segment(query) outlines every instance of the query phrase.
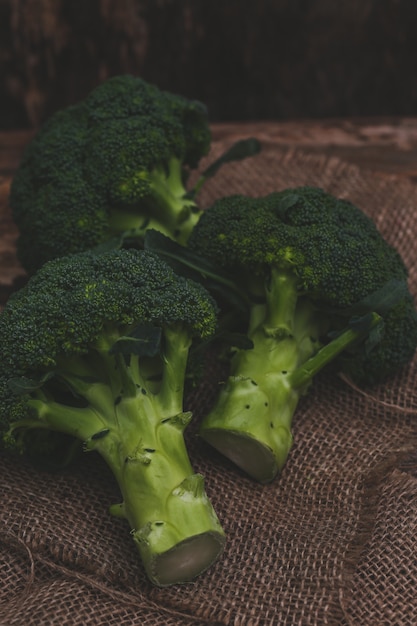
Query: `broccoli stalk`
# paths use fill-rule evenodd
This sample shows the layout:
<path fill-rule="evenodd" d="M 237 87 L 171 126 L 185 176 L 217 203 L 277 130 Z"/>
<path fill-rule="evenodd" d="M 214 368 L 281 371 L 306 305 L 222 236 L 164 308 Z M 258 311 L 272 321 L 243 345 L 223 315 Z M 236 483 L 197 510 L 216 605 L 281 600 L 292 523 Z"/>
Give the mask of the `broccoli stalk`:
<path fill-rule="evenodd" d="M 45 428 L 70 435 L 83 441 L 85 450 L 96 450 L 105 460 L 117 480 L 123 499 L 122 504 L 111 507 L 111 513 L 127 519 L 132 529 L 132 533 L 150 580 L 161 586 L 192 579 L 216 558 L 223 544 L 224 534 L 205 492 L 203 475 L 193 473 L 184 440 L 184 430 L 191 418 L 191 413 L 182 411 L 184 380 L 191 340 L 189 331 L 178 324 L 164 330 L 164 366 L 158 390 L 149 391 L 149 383 L 143 376 L 139 357 L 132 354 L 127 361 L 124 354 L 112 353 L 117 345 L 117 334 L 111 335 L 92 346 L 90 356 L 80 356 L 62 360 L 56 377 L 78 400 L 76 407 L 63 404 L 50 391 L 39 388 L 28 402 L 28 406 L 36 412 L 37 419 L 26 419 L 12 425 L 12 430 L 36 428 Z M 78 406 L 81 399 L 85 401 L 85 406 Z"/>
<path fill-rule="evenodd" d="M 176 276 L 169 267 L 152 254 L 143 251 L 123 249 L 95 256 L 89 252 L 48 262 L 8 303 L 0 317 L 0 332 L 4 358 L 0 366 L 0 423 L 5 441 L 18 448 L 25 444 L 30 448 L 30 435 L 35 429 L 62 434 L 81 441 L 85 451 L 98 451 L 110 468 L 120 488 L 122 503 L 111 507 L 110 512 L 127 520 L 150 581 L 160 586 L 189 581 L 206 569 L 217 559 L 224 546 L 225 535 L 205 491 L 203 476 L 193 472 L 184 438 L 184 431 L 192 416 L 183 407 L 190 349 L 197 337 L 209 337 L 216 327 L 216 308 L 213 300 L 201 286 Z M 16 337 L 24 338 L 16 350 Z"/>
<path fill-rule="evenodd" d="M 18 231 L 17 253 L 24 268 L 31 273 L 53 258 L 94 248 L 141 245 L 143 235 L 148 227 L 158 230 L 184 245 L 201 212 L 194 199 L 202 184 L 216 172 L 223 163 L 242 159 L 257 153 L 261 146 L 253 139 L 239 141 L 207 167 L 192 190 L 185 188 L 189 175 L 209 153 L 211 146 L 211 134 L 206 107 L 202 103 L 162 90 L 138 77 L 123 75 L 110 78 L 97 87 L 82 101 L 58 111 L 47 120 L 28 145 L 12 182 L 9 202 Z"/>
<path fill-rule="evenodd" d="M 263 482 L 271 480 L 284 465 L 292 443 L 291 422 L 300 398 L 309 388 L 316 374 L 329 363 L 360 384 L 372 384 L 382 381 L 408 363 L 413 356 L 417 345 L 417 312 L 407 285 L 407 270 L 398 252 L 385 241 L 370 218 L 348 201 L 338 199 L 318 188 L 300 187 L 256 198 L 239 195 L 229 196 L 216 201 L 201 217 L 190 236 L 188 250 L 202 259 L 201 267 L 208 263 L 217 264 L 211 275 L 233 275 L 237 286 L 247 297 L 247 325 L 242 314 L 231 311 L 232 318 L 250 344 L 237 343 L 230 359 L 230 375 L 222 387 L 213 408 L 203 420 L 200 429 L 201 436 L 256 479 Z"/>
<path fill-rule="evenodd" d="M 259 482 L 270 482 L 285 464 L 293 442 L 291 429 L 293 417 L 300 399 L 309 388 L 315 375 L 343 351 L 368 335 L 381 320 L 377 313 L 372 313 L 357 327 L 347 328 L 331 341 L 323 345 L 320 340 L 328 325 L 321 314 L 309 300 L 298 296 L 296 277 L 286 269 L 273 268 L 265 290 L 266 298 L 265 304 L 252 306 L 247 336 L 254 346 L 250 349 L 238 349 L 232 357 L 230 373 L 216 400 L 215 405 L 202 422 L 199 435 Z"/>
<path fill-rule="evenodd" d="M 179 159 L 171 157 L 166 166 L 155 167 L 150 171 L 141 171 L 130 180 L 120 185 L 120 193 L 124 196 L 129 195 L 129 186 L 133 187 L 139 182 L 147 186 L 149 192 L 145 211 L 141 206 L 129 208 L 122 205 L 117 210 L 110 213 L 108 218 L 109 232 L 109 237 L 121 237 L 126 241 L 140 241 L 148 230 L 154 229 L 169 237 L 174 238 L 180 245 L 185 245 L 192 230 L 200 217 L 202 210 L 185 187 L 183 180 L 183 165 Z"/>

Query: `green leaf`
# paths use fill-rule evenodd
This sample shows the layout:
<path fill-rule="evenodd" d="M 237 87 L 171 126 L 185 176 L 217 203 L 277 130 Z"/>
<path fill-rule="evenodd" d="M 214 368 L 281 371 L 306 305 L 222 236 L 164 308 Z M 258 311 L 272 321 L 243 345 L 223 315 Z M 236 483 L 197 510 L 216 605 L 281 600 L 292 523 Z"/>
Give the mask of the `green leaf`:
<path fill-rule="evenodd" d="M 261 143 L 255 138 L 246 138 L 248 139 L 239 140 L 233 145 L 215 161 L 208 166 L 203 172 L 202 176 L 207 179 L 215 175 L 222 165 L 226 163 L 244 159 L 255 155 L 259 153 L 261 149 Z"/>
<path fill-rule="evenodd" d="M 207 179 L 213 177 L 222 166 L 227 163 L 244 159 L 255 155 L 259 153 L 261 149 L 261 143 L 255 138 L 247 138 L 236 142 L 224 153 L 204 170 L 193 189 L 187 194 L 187 197 L 194 198 Z"/>
<path fill-rule="evenodd" d="M 147 356 L 149 357 L 156 356 L 160 351 L 162 332 L 162 328 L 147 324 L 143 324 L 136 327 L 130 335 L 121 337 L 115 342 L 110 350 L 110 354 L 120 354 L 125 356 L 132 355 L 136 355 L 140 357 Z"/>
<path fill-rule="evenodd" d="M 364 344 L 366 354 L 369 354 L 381 341 L 383 337 L 385 325 L 382 319 L 381 321 L 382 322 L 371 328 L 369 335 Z"/>
<path fill-rule="evenodd" d="M 389 313 L 390 310 L 405 298 L 408 293 L 406 281 L 393 278 L 389 281 L 380 289 L 376 291 L 367 298 L 365 300 L 365 305 L 368 310 L 372 310 L 378 313 L 379 315 L 384 316 Z"/>
<path fill-rule="evenodd" d="M 246 293 L 238 287 L 232 275 L 195 253 L 156 230 L 151 229 L 145 233 L 144 248 L 157 254 L 178 274 L 202 284 L 216 299 L 220 298 L 236 309 L 246 311 L 248 307 L 248 298 Z"/>
<path fill-rule="evenodd" d="M 92 249 L 93 253 L 98 255 L 101 254 L 105 254 L 114 250 L 118 250 L 118 249 L 122 248 L 124 240 L 123 239 L 123 235 L 119 236 L 113 237 L 97 245 Z"/>
<path fill-rule="evenodd" d="M 280 218 L 284 217 L 286 212 L 295 205 L 299 201 L 300 197 L 297 193 L 290 193 L 281 197 L 277 195 L 277 200 L 274 206 L 274 211 Z"/>
<path fill-rule="evenodd" d="M 383 318 L 374 311 L 367 312 L 363 315 L 355 315 L 350 318 L 344 328 L 336 331 L 330 331 L 327 335 L 329 339 L 334 340 L 341 336 L 348 330 L 352 330 L 360 338 L 362 338 L 369 334 L 368 338 L 372 336 L 372 343 L 379 341 L 381 336 L 381 331 L 383 324 Z"/>
<path fill-rule="evenodd" d="M 35 391 L 43 386 L 48 380 L 54 376 L 54 372 L 50 372 L 37 379 L 23 376 L 19 377 L 14 377 L 8 380 L 8 385 L 11 391 L 16 395 L 22 395 L 29 394 Z"/>
<path fill-rule="evenodd" d="M 83 383 L 89 384 L 90 385 L 99 383 L 100 381 L 98 377 L 91 375 L 83 375 L 71 373 L 68 375 L 73 379 L 78 380 Z M 55 374 L 60 381 L 62 379 L 65 383 L 65 379 L 68 374 L 65 370 L 62 370 L 63 377 L 62 378 L 59 373 Z"/>
<path fill-rule="evenodd" d="M 380 288 L 368 295 L 358 302 L 340 312 L 345 315 L 358 316 L 371 312 L 375 312 L 384 317 L 389 313 L 391 309 L 403 300 L 408 292 L 407 283 L 403 280 L 393 278 L 388 281 Z"/>
<path fill-rule="evenodd" d="M 347 328 L 349 328 L 361 335 L 364 335 L 370 331 L 373 325 L 374 317 L 372 313 L 367 313 L 362 316 L 355 316 L 350 319 Z"/>

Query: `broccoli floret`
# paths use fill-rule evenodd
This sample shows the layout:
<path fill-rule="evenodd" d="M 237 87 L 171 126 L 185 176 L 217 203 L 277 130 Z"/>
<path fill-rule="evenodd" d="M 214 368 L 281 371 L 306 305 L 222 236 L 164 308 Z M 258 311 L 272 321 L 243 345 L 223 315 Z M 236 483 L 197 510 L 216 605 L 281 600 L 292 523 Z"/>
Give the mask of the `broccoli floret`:
<path fill-rule="evenodd" d="M 12 183 L 10 201 L 14 219 L 19 229 L 18 254 L 22 265 L 31 272 L 48 260 L 71 253 L 87 250 L 113 238 L 141 236 L 147 227 L 156 228 L 184 244 L 201 211 L 195 200 L 185 189 L 185 179 L 190 169 L 195 168 L 210 148 L 211 136 L 206 109 L 203 104 L 163 91 L 139 78 L 123 74 L 107 80 L 90 93 L 83 101 L 56 113 L 46 122 L 28 146 Z"/>
<path fill-rule="evenodd" d="M 314 187 L 299 187 L 257 198 L 238 195 L 220 199 L 204 213 L 189 239 L 188 248 L 231 272 L 249 298 L 247 326 L 243 329 L 252 344 L 252 349 L 236 349 L 230 361 L 231 371 L 213 408 L 201 424 L 200 435 L 252 476 L 263 482 L 271 480 L 285 464 L 292 442 L 291 423 L 300 398 L 309 388 L 315 375 L 330 362 L 360 384 L 374 384 L 394 373 L 411 360 L 417 345 L 417 314 L 407 284 L 407 270 L 398 252 L 385 241 L 370 218 L 354 205 Z"/>
<path fill-rule="evenodd" d="M 211 296 L 202 286 L 177 275 L 155 254 L 142 250 L 122 249 L 97 255 L 88 251 L 49 261 L 10 299 L 0 315 L 0 432 L 4 445 L 18 451 L 24 448 L 35 429 L 56 432 L 82 441 L 85 450 L 95 450 L 104 458 L 118 482 L 123 502 L 112 507 L 111 512 L 127 519 L 149 577 L 155 584 L 163 586 L 192 579 L 211 564 L 221 552 L 224 542 L 224 533 L 205 492 L 203 477 L 193 472 L 184 439 L 184 432 L 192 413 L 183 411 L 184 387 L 190 346 L 213 335 L 217 322 L 217 307 Z"/>

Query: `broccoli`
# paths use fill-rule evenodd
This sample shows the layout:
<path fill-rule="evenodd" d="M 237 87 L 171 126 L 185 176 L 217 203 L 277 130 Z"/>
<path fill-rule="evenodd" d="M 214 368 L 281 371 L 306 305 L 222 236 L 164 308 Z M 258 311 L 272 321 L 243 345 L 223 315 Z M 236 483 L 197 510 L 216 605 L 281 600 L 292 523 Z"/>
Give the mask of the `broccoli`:
<path fill-rule="evenodd" d="M 28 145 L 12 181 L 9 203 L 18 229 L 17 253 L 22 266 L 31 273 L 47 261 L 57 257 L 94 248 L 137 244 L 147 229 L 153 228 L 184 244 L 201 213 L 195 197 L 205 180 L 214 175 L 223 163 L 244 158 L 258 152 L 261 145 L 254 139 L 239 141 L 205 170 L 190 191 L 185 188 L 188 175 L 208 153 L 211 146 L 211 135 L 206 108 L 203 104 L 157 88 L 137 77 L 122 75 L 109 79 L 97 87 L 82 101 L 57 112 L 42 126 Z"/>
<path fill-rule="evenodd" d="M 347 200 L 338 199 L 318 188 L 305 186 L 254 198 L 238 195 L 222 198 L 213 204 L 200 219 L 189 239 L 188 249 L 217 264 L 235 275 L 235 279 L 248 296 L 248 315 L 241 324 L 242 333 L 251 341 L 249 349 L 237 348 L 230 357 L 230 375 L 222 386 L 214 405 L 201 424 L 201 436 L 255 479 L 264 482 L 272 480 L 285 464 L 292 443 L 291 424 L 301 396 L 308 390 L 316 374 L 329 363 L 359 384 L 376 384 L 397 371 L 411 359 L 417 345 L 417 315 L 407 283 L 407 270 L 398 252 L 385 241 L 370 218 Z"/>
<path fill-rule="evenodd" d="M 184 438 L 184 430 L 192 416 L 183 409 L 185 377 L 191 347 L 214 333 L 217 322 L 217 307 L 211 295 L 200 285 L 175 274 L 167 264 L 150 251 L 122 249 L 96 255 L 89 251 L 49 261 L 18 291 L 10 298 L 0 316 L 0 432 L 4 447 L 23 452 L 29 446 L 37 429 L 59 433 L 82 441 L 84 450 L 98 452 L 108 464 L 119 485 L 123 502 L 110 508 L 111 512 L 127 519 L 150 580 L 160 586 L 191 580 L 215 561 L 224 546 L 224 533 L 206 493 L 202 475 L 193 473 Z"/>
<path fill-rule="evenodd" d="M 201 157 L 209 152 L 211 137 L 206 110 L 203 104 L 163 91 L 137 77 L 122 75 L 109 79 L 97 87 L 82 101 L 57 112 L 43 125 L 26 149 L 21 163 L 12 181 L 10 203 L 14 219 L 19 229 L 18 254 L 22 264 L 28 270 L 36 269 L 49 259 L 89 249 L 129 231 L 130 236 L 140 235 L 147 227 L 157 228 L 183 242 L 200 213 L 195 200 L 187 196 L 183 181 L 188 168 L 195 168 Z"/>

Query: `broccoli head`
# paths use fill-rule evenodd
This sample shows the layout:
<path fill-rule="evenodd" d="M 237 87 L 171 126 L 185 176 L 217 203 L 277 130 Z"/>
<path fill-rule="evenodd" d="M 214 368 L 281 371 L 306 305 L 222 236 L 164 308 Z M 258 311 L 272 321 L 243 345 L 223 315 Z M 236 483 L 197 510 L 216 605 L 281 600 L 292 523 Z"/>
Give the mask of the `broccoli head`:
<path fill-rule="evenodd" d="M 203 477 L 193 472 L 184 441 L 184 430 L 192 415 L 183 408 L 185 378 L 190 348 L 194 343 L 211 336 L 217 325 L 217 309 L 212 297 L 201 285 L 178 276 L 153 253 L 141 250 L 123 249 L 96 255 L 88 251 L 49 261 L 10 299 L 0 315 L 0 342 L 3 350 L 0 365 L 0 428 L 4 445 L 19 451 L 29 447 L 36 429 L 55 432 L 82 441 L 84 450 L 94 450 L 101 454 L 114 474 L 122 495 L 122 504 L 113 506 L 111 512 L 127 519 L 150 580 L 161 586 L 192 579 L 216 559 L 223 547 L 224 534 L 205 492 Z"/>
<path fill-rule="evenodd" d="M 300 398 L 308 389 L 315 375 L 329 362 L 360 384 L 374 384 L 394 373 L 411 360 L 417 345 L 417 316 L 413 300 L 407 285 L 407 270 L 398 252 L 385 241 L 370 218 L 347 200 L 338 199 L 318 188 L 305 186 L 273 193 L 264 197 L 253 198 L 237 195 L 218 200 L 201 218 L 189 239 L 188 247 L 233 274 L 247 295 L 249 303 L 247 325 L 244 330 L 252 345 L 251 349 L 236 349 L 230 361 L 231 371 L 213 408 L 203 421 L 200 432 L 203 437 L 259 481 L 270 481 L 283 466 L 292 444 L 291 422 Z"/>
<path fill-rule="evenodd" d="M 203 104 L 163 91 L 139 78 L 124 74 L 107 80 L 90 93 L 83 101 L 55 113 L 38 132 L 28 146 L 12 182 L 10 203 L 15 221 L 19 229 L 18 252 L 22 265 L 31 272 L 48 260 L 71 253 L 87 250 L 111 239 L 122 237 L 138 238 L 147 227 L 154 227 L 184 244 L 200 212 L 194 199 L 184 188 L 186 175 L 209 152 L 211 137 L 206 110 Z"/>

